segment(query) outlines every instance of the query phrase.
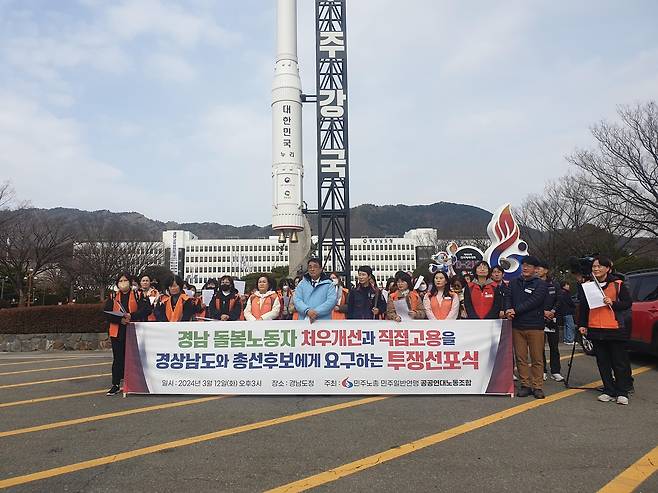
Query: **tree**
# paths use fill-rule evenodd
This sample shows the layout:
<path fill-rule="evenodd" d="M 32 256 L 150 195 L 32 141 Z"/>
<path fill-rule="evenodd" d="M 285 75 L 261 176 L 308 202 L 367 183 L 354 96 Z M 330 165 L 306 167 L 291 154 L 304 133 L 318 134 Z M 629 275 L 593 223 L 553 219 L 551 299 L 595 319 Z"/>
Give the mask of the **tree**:
<path fill-rule="evenodd" d="M 73 248 L 73 264 L 77 272 L 79 282 L 82 286 L 87 285 L 94 286 L 102 302 L 105 298 L 106 293 L 112 286 L 117 276 L 124 271 L 137 276 L 150 266 L 163 264 L 162 245 L 158 243 L 130 241 L 125 238 L 123 232 L 114 228 L 109 228 L 99 222 L 85 228 L 84 241 L 75 244 Z"/>
<path fill-rule="evenodd" d="M 71 247 L 72 237 L 63 229 L 62 225 L 41 219 L 33 209 L 17 211 L 3 211 L 3 226 L 0 232 L 0 268 L 10 279 L 11 283 L 19 296 L 19 305 L 26 304 L 28 294 L 26 290 L 33 281 L 34 277 L 56 267 L 59 262 L 64 259 Z"/>
<path fill-rule="evenodd" d="M 620 228 L 625 229 L 633 236 L 643 233 L 654 237 L 658 235 L 658 106 L 655 101 L 633 106 L 620 106 L 617 111 L 622 124 L 603 121 L 592 128 L 592 134 L 595 140 L 595 148 L 588 150 L 576 150 L 567 160 L 584 172 L 581 176 L 583 183 L 588 189 L 588 205 L 597 212 L 605 216 Z"/>

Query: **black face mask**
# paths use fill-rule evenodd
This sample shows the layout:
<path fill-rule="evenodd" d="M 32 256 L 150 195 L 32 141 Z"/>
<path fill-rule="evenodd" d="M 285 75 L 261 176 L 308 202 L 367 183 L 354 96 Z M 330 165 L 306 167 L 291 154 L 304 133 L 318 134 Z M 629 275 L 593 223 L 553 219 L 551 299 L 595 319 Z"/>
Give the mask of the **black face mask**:
<path fill-rule="evenodd" d="M 230 284 L 222 284 L 221 287 L 222 290 L 225 291 L 230 291 L 231 287 Z"/>

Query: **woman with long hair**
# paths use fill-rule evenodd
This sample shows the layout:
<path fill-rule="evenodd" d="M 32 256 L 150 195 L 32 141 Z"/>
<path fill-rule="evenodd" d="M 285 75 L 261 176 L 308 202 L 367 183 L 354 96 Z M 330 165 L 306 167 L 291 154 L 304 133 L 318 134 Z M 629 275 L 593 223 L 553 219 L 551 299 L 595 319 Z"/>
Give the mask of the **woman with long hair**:
<path fill-rule="evenodd" d="M 433 276 L 430 288 L 423 298 L 423 303 L 428 320 L 457 319 L 459 312 L 460 303 L 458 295 L 450 290 L 450 281 L 446 273 L 438 270 Z"/>

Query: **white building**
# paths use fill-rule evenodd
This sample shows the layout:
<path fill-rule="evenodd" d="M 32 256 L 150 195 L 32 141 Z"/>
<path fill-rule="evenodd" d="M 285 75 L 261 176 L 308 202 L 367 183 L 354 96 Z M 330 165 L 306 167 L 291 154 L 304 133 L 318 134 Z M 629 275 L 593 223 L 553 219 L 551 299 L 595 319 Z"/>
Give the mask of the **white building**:
<path fill-rule="evenodd" d="M 255 272 L 270 272 L 276 267 L 288 267 L 288 243 L 279 244 L 276 236 L 258 239 L 199 239 L 188 231 L 163 231 L 163 238 L 166 254 L 166 266 L 199 288 L 209 279 L 218 278 L 225 274 L 238 277 Z M 382 284 L 399 270 L 412 271 L 416 268 L 416 251 L 417 241 L 414 235 L 403 238 L 373 238 L 367 237 L 350 239 L 352 279 L 356 279 L 358 266 L 369 265 L 372 269 L 378 283 Z M 317 242 L 317 237 L 313 237 L 313 242 Z M 175 251 L 178 255 L 170 255 Z"/>

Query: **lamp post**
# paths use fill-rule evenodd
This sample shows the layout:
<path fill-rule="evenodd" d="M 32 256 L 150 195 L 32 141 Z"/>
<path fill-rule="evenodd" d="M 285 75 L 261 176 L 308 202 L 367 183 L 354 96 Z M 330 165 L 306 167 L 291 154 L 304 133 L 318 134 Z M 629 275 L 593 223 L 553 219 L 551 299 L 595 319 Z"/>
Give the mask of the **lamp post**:
<path fill-rule="evenodd" d="M 32 297 L 31 299 L 32 294 L 33 270 L 34 269 L 30 268 L 28 270 L 28 278 L 27 299 L 27 307 L 30 307 L 32 303 Z"/>

